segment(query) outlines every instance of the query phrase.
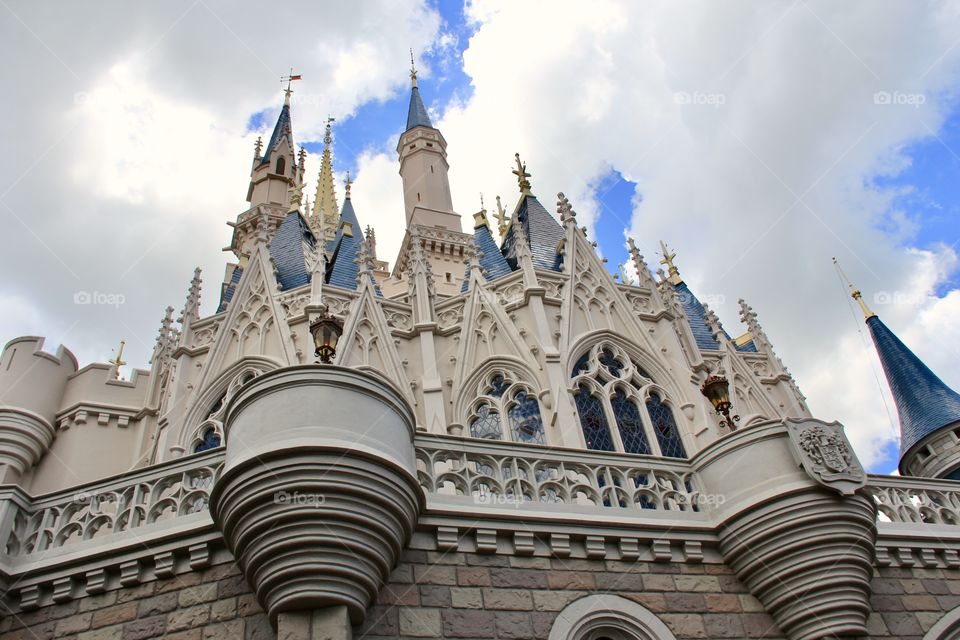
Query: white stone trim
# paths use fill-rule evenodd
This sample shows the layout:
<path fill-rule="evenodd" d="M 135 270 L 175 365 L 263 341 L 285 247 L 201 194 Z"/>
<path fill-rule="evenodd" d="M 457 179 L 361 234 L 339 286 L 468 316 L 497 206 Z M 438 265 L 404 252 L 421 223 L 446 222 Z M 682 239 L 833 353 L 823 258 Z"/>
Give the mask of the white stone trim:
<path fill-rule="evenodd" d="M 957 607 L 946 613 L 923 637 L 923 640 L 960 640 L 960 607 Z"/>
<path fill-rule="evenodd" d="M 634 640 L 677 640 L 665 624 L 653 613 L 639 604 L 618 596 L 607 594 L 596 594 L 581 598 L 570 604 L 559 613 L 549 634 L 549 640 L 589 640 L 602 630 L 604 635 L 619 640 L 623 638 Z"/>

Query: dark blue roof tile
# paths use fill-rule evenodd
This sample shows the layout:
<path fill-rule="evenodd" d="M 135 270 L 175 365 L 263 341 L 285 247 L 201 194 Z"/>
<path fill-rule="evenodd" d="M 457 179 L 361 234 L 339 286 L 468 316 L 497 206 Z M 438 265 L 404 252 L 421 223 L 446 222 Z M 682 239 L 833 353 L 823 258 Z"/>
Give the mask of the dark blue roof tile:
<path fill-rule="evenodd" d="M 514 225 L 522 224 L 530 247 L 533 263 L 536 268 L 558 271 L 561 263 L 558 254 L 559 245 L 564 235 L 563 229 L 559 223 L 539 202 L 534 195 L 525 195 L 517 209 L 501 248 L 503 254 L 509 261 L 511 265 L 516 266 L 515 239 Z"/>
<path fill-rule="evenodd" d="M 225 311 L 234 294 L 243 272 L 242 267 L 236 266 L 231 274 L 231 278 L 227 285 L 222 291 L 221 300 L 217 310 L 217 314 Z"/>
<path fill-rule="evenodd" d="M 706 309 L 683 281 L 673 286 L 678 295 L 678 299 L 686 314 L 692 333 L 699 348 L 707 350 L 719 350 L 719 344 L 714 338 L 705 320 Z"/>
<path fill-rule="evenodd" d="M 278 228 L 269 246 L 270 255 L 277 267 L 279 284 L 283 290 L 291 289 L 307 284 L 310 280 L 310 275 L 307 270 L 306 263 L 307 252 L 315 251 L 315 240 L 309 227 L 298 211 L 291 211 Z"/>
<path fill-rule="evenodd" d="M 490 230 L 485 224 L 474 229 L 474 240 L 477 250 L 483 254 L 479 256 L 479 261 L 484 273 L 484 277 L 489 281 L 495 280 L 511 273 L 512 269 L 493 238 Z"/>
<path fill-rule="evenodd" d="M 960 420 L 960 396 L 945 384 L 875 315 L 866 320 L 898 410 L 901 430 L 900 461 L 912 447 L 928 435 Z"/>
<path fill-rule="evenodd" d="M 341 213 L 339 226 L 333 244 L 333 252 L 327 268 L 327 282 L 332 285 L 347 289 L 356 290 L 356 280 L 359 270 L 356 260 L 363 237 L 351 200 L 349 198 L 344 200 Z M 344 228 L 347 222 L 351 226 L 351 235 L 344 234 Z"/>
<path fill-rule="evenodd" d="M 419 92 L 418 87 L 414 86 L 411 92 L 411 96 L 408 111 L 408 115 L 406 127 L 406 131 L 418 126 L 433 128 L 432 124 Z"/>
<path fill-rule="evenodd" d="M 283 133 L 286 133 L 292 144 L 292 126 L 289 105 L 284 105 L 282 108 L 276 124 L 265 152 L 260 164 L 265 164 L 269 162 L 271 153 L 274 149 Z"/>

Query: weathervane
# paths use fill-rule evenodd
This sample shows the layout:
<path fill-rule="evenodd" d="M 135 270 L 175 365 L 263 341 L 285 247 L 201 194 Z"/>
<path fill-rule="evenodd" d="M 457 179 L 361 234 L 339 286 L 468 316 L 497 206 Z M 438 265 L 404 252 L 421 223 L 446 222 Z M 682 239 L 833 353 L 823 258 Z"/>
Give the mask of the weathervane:
<path fill-rule="evenodd" d="M 411 65 L 410 74 L 412 85 L 413 87 L 417 87 L 417 72 L 415 68 L 414 56 L 412 47 L 410 50 L 410 55 Z"/>
<path fill-rule="evenodd" d="M 286 82 L 287 86 L 285 90 L 285 105 L 289 105 L 291 96 L 293 92 L 291 85 L 293 81 L 302 79 L 302 75 L 293 73 L 293 68 L 291 67 L 289 74 L 281 77 L 281 82 Z"/>
<path fill-rule="evenodd" d="M 521 162 L 519 153 L 515 153 L 515 160 L 517 169 L 512 171 L 513 174 L 517 176 L 518 184 L 521 194 L 528 195 L 530 193 L 531 183 L 526 179 L 532 176 L 526 172 L 526 164 Z"/>

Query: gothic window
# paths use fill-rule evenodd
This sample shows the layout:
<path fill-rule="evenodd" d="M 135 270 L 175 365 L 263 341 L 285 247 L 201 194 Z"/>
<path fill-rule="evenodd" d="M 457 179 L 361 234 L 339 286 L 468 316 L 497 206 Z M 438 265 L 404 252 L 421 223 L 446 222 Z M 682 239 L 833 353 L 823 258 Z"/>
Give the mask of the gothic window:
<path fill-rule="evenodd" d="M 571 373 L 571 387 L 586 446 L 593 450 L 618 451 L 634 454 L 684 458 L 686 454 L 671 408 L 659 394 L 650 392 L 654 383 L 644 369 L 631 359 L 629 355 L 614 344 L 605 342 L 596 345 L 576 360 Z"/>
<path fill-rule="evenodd" d="M 490 376 L 480 389 L 469 424 L 470 433 L 472 437 L 498 440 L 506 438 L 517 442 L 533 444 L 545 444 L 544 427 L 538 400 L 528 387 L 515 381 L 515 376 L 509 376 L 503 372 L 497 372 Z M 506 416 L 506 434 L 502 416 Z"/>
<path fill-rule="evenodd" d="M 193 452 L 198 453 L 221 446 L 221 439 L 215 428 L 211 426 L 204 431 L 199 442 L 195 444 Z"/>
<path fill-rule="evenodd" d="M 647 409 L 662 453 L 665 457 L 685 458 L 686 454 L 682 443 L 680 439 L 676 423 L 670 407 L 664 404 L 658 395 L 652 394 L 646 404 Z"/>
<path fill-rule="evenodd" d="M 281 156 L 277 158 L 275 173 L 281 175 L 285 174 L 285 158 Z"/>

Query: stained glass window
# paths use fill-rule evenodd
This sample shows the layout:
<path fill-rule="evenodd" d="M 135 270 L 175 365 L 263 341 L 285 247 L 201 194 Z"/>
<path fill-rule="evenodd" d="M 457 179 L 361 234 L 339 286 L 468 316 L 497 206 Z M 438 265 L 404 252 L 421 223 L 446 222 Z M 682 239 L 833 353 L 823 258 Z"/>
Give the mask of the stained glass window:
<path fill-rule="evenodd" d="M 620 360 L 616 358 L 612 351 L 608 349 L 603 349 L 600 354 L 599 358 L 599 362 L 607 368 L 611 375 L 615 377 L 620 377 L 624 365 Z"/>
<path fill-rule="evenodd" d="M 209 450 L 221 446 L 221 439 L 214 428 L 210 427 L 204 431 L 201 441 L 196 444 L 194 448 L 194 453 L 197 453 Z"/>
<path fill-rule="evenodd" d="M 613 451 L 614 447 L 607 423 L 602 404 L 599 398 L 592 394 L 586 384 L 580 383 L 575 398 L 576 405 L 579 416 L 584 437 L 588 448 L 594 450 Z"/>
<path fill-rule="evenodd" d="M 498 440 L 502 438 L 501 420 L 499 414 L 491 409 L 487 404 L 483 404 L 476 410 L 476 416 L 470 424 L 471 437 Z"/>
<path fill-rule="evenodd" d="M 508 414 L 513 439 L 518 442 L 544 444 L 544 430 L 538 402 L 535 397 L 528 395 L 526 391 L 520 390 L 514 396 L 515 405 L 509 409 Z"/>
<path fill-rule="evenodd" d="M 589 359 L 591 353 L 587 352 L 577 361 L 574 367 L 572 372 L 571 377 L 575 377 L 581 373 L 586 372 L 589 368 Z"/>
<path fill-rule="evenodd" d="M 500 398 L 509 386 L 509 382 L 505 380 L 504 376 L 500 374 L 495 374 L 490 381 L 490 386 L 487 393 L 493 397 Z"/>
<path fill-rule="evenodd" d="M 677 426 L 671 409 L 663 403 L 659 396 L 652 394 L 646 405 L 663 457 L 685 458 L 686 454 L 678 432 Z"/>
<path fill-rule="evenodd" d="M 611 403 L 616 422 L 622 439 L 625 452 L 639 454 L 647 454 L 651 453 L 644 430 L 642 421 L 638 407 L 632 400 L 628 398 L 622 389 L 617 389 Z"/>

